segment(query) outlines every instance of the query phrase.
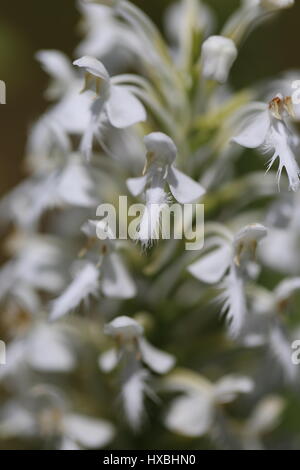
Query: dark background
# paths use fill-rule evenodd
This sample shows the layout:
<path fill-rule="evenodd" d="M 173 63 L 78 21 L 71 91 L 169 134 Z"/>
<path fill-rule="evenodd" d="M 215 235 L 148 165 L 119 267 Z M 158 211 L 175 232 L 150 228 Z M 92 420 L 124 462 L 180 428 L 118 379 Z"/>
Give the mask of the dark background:
<path fill-rule="evenodd" d="M 78 24 L 80 19 L 75 0 L 21 0 L 17 1 L 7 0 L 0 0 L 1 9 L 0 26 L 0 79 L 5 81 L 7 86 L 7 105 L 0 105 L 0 124 L 1 128 L 0 147 L 1 160 L 0 185 L 0 196 L 23 177 L 22 162 L 28 128 L 47 106 L 43 93 L 49 79 L 41 70 L 34 58 L 35 52 L 40 49 L 59 49 L 67 53 L 72 57 L 72 53 L 80 38 Z M 297 0 L 295 7 L 281 13 L 269 23 L 259 27 L 243 45 L 240 56 L 233 69 L 232 82 L 236 88 L 254 83 L 257 80 L 290 68 L 300 67 L 299 36 L 300 2 Z M 161 25 L 165 8 L 173 0 L 135 0 L 137 4 L 149 14 Z M 238 6 L 240 0 L 207 0 L 206 3 L 215 8 L 220 27 L 231 11 Z"/>

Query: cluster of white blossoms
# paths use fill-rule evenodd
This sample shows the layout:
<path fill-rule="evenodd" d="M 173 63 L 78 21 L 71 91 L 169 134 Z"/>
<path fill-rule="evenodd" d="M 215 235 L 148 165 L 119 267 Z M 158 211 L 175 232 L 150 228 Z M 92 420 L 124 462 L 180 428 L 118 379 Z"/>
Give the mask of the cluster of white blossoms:
<path fill-rule="evenodd" d="M 8 260 L 0 270 L 0 337 L 7 343 L 6 366 L 0 366 L 0 444 L 16 439 L 26 447 L 60 449 L 99 448 L 112 445 L 116 448 L 134 448 L 138 441 L 148 448 L 174 448 L 178 446 L 255 449 L 273 446 L 272 431 L 277 427 L 275 445 L 280 441 L 280 417 L 289 404 L 282 396 L 286 388 L 292 394 L 300 385 L 298 369 L 291 361 L 291 344 L 300 330 L 293 300 L 300 288 L 300 196 L 299 139 L 297 129 L 300 113 L 292 97 L 297 71 L 237 93 L 228 84 L 232 67 L 238 67 L 240 43 L 254 27 L 294 4 L 294 0 L 243 0 L 218 34 L 213 11 L 200 0 L 178 0 L 165 12 L 166 40 L 146 14 L 127 0 L 78 1 L 84 35 L 71 60 L 56 49 L 40 51 L 36 57 L 51 80 L 46 96 L 52 103 L 30 130 L 26 154 L 27 178 L 0 202 L 0 221 L 7 234 L 5 246 Z M 187 251 L 181 239 L 158 240 L 162 210 L 172 204 L 204 203 L 205 218 L 205 242 L 202 251 Z M 100 204 L 116 204 L 120 195 L 126 195 L 132 203 L 144 203 L 134 241 L 115 239 L 104 217 L 98 220 L 96 210 Z M 247 168 L 246 158 L 256 160 L 259 171 L 241 172 L 238 160 Z M 267 172 L 259 153 L 268 155 Z M 128 216 L 119 211 L 121 225 Z M 283 442 L 290 439 L 283 430 Z M 278 161 L 277 175 L 272 171 Z"/>

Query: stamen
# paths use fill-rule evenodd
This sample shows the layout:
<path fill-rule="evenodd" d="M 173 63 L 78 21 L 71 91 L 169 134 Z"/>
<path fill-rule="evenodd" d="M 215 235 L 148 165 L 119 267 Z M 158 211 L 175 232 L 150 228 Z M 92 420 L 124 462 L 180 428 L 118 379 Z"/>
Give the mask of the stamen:
<path fill-rule="evenodd" d="M 271 100 L 269 104 L 269 108 L 272 114 L 276 119 L 281 120 L 282 120 L 282 115 L 281 115 L 283 103 L 281 98 L 277 96 Z"/>
<path fill-rule="evenodd" d="M 288 96 L 284 98 L 283 106 L 284 108 L 287 112 L 292 118 L 295 118 L 295 114 L 293 104 L 291 97 L 292 96 Z"/>

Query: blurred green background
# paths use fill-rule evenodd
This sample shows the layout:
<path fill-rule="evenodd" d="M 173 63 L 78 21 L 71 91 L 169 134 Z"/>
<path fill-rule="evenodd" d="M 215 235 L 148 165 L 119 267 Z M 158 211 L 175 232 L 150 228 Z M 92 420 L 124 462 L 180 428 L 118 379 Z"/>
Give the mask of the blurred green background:
<path fill-rule="evenodd" d="M 73 51 L 80 38 L 78 24 L 80 19 L 75 0 L 53 0 L 49 1 L 31 0 L 14 2 L 10 0 L 1 0 L 0 37 L 0 79 L 5 81 L 7 86 L 7 105 L 0 105 L 0 114 L 1 130 L 0 149 L 2 161 L 0 176 L 0 196 L 21 179 L 23 174 L 22 163 L 27 132 L 31 124 L 41 113 L 47 105 L 43 95 L 48 78 L 41 70 L 34 57 L 37 50 L 46 48 L 59 49 L 72 56 Z M 251 84 L 260 79 L 290 68 L 300 67 L 300 54 L 298 50 L 298 35 L 300 12 L 300 3 L 298 0 L 294 8 L 281 13 L 271 21 L 256 30 L 243 46 L 238 60 L 233 69 L 232 82 L 236 88 Z M 173 0 L 137 0 L 134 2 L 151 15 L 161 27 L 163 21 L 165 7 Z M 240 0 L 207 0 L 206 3 L 215 9 L 220 26 L 232 10 L 238 6 Z"/>

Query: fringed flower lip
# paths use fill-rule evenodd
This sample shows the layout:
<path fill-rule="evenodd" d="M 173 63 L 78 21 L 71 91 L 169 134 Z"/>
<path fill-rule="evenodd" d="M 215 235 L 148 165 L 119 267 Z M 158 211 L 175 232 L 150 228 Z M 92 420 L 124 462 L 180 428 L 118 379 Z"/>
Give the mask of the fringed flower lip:
<path fill-rule="evenodd" d="M 165 190 L 165 186 L 167 185 L 176 201 L 182 204 L 191 203 L 201 198 L 206 191 L 200 184 L 176 168 L 174 164 L 177 154 L 177 149 L 175 144 L 171 138 L 165 134 L 160 132 L 154 132 L 144 137 L 144 143 L 147 151 L 146 156 L 146 163 L 141 177 L 131 178 L 127 180 L 127 186 L 132 195 L 136 197 L 142 193 L 144 193 L 146 204 L 144 212 L 142 216 L 139 228 L 138 238 L 144 246 L 150 245 L 154 239 L 158 238 L 157 234 L 159 230 L 160 217 L 163 209 L 170 201 L 168 194 Z"/>
<path fill-rule="evenodd" d="M 295 153 L 299 144 L 298 139 L 289 128 L 288 118 L 293 118 L 294 115 L 291 97 L 284 97 L 279 94 L 269 102 L 269 104 L 258 102 L 250 104 L 244 108 L 240 131 L 232 140 L 243 147 L 250 148 L 259 148 L 265 153 L 273 152 L 268 165 L 267 171 L 269 171 L 276 159 L 279 158 L 279 165 L 277 173 L 278 184 L 279 186 L 282 171 L 284 167 L 288 177 L 290 189 L 294 191 L 299 189 L 300 182 L 299 177 L 300 173 L 300 169 L 295 157 Z"/>
<path fill-rule="evenodd" d="M 165 134 L 160 132 L 154 132 L 144 137 L 144 143 L 147 151 L 146 158 L 146 162 L 142 177 L 136 178 L 131 178 L 127 180 L 127 186 L 131 193 L 136 196 L 142 193 L 145 189 L 148 183 L 152 183 L 155 185 L 156 175 L 159 173 L 163 176 L 157 184 L 161 186 L 167 183 L 174 198 L 180 203 L 190 203 L 195 201 L 204 195 L 206 191 L 200 184 L 176 168 L 174 164 L 177 153 L 177 149 L 175 144 L 171 138 Z"/>

